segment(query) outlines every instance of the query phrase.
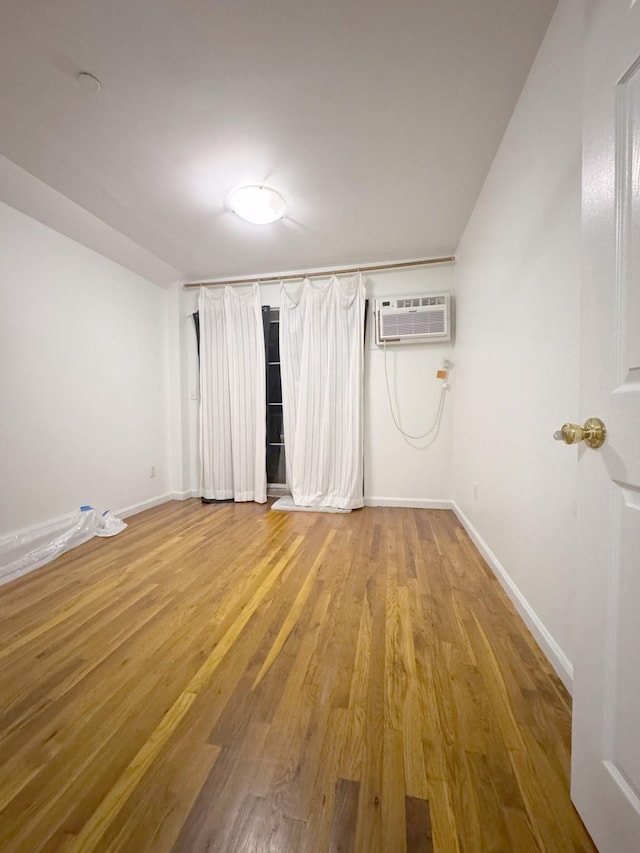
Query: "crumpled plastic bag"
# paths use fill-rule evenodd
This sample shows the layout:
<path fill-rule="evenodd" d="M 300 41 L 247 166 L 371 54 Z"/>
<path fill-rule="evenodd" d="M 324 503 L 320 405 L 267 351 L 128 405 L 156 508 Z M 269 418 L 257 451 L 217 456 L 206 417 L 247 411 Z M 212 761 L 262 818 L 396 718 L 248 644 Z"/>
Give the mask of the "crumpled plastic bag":
<path fill-rule="evenodd" d="M 83 506 L 78 510 L 52 522 L 33 529 L 15 533 L 0 538 L 0 584 L 5 583 L 42 566 L 50 562 L 61 554 L 87 541 L 95 535 L 104 537 L 115 535 L 125 529 L 127 524 L 107 510 L 103 515 L 90 506 Z"/>
<path fill-rule="evenodd" d="M 113 515 L 109 509 L 100 516 L 100 525 L 96 531 L 96 535 L 100 537 L 110 537 L 119 533 L 127 527 L 127 524 L 119 518 Z"/>

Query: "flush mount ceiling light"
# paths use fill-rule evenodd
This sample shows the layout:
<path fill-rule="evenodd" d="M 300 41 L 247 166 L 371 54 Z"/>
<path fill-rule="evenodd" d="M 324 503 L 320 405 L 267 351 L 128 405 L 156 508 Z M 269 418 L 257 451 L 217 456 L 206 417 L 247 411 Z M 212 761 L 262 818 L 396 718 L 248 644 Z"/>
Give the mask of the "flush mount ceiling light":
<path fill-rule="evenodd" d="M 253 224 L 269 224 L 283 217 L 286 210 L 286 204 L 282 196 L 276 191 L 268 187 L 260 186 L 247 186 L 234 191 L 230 198 L 232 210 L 240 217 Z"/>

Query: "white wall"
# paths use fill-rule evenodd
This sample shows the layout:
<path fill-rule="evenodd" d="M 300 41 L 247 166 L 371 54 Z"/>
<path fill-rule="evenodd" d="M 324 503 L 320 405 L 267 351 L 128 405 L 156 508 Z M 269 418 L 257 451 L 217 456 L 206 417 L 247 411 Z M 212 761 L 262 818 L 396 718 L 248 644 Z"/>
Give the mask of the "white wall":
<path fill-rule="evenodd" d="M 429 506 L 450 499 L 452 492 L 451 426 L 452 410 L 451 390 L 447 391 L 439 432 L 419 441 L 407 440 L 395 427 L 391 416 L 385 377 L 384 350 L 369 348 L 365 362 L 365 496 L 368 502 L 395 505 Z M 445 358 L 454 361 L 452 343 L 433 343 L 388 347 L 386 357 L 394 412 L 403 430 L 414 435 L 423 434 L 434 424 L 443 383 L 435 377 Z M 370 300 L 383 296 L 399 296 L 425 292 L 451 292 L 453 287 L 453 266 L 448 265 L 376 273 L 367 276 L 367 294 Z M 451 373 L 451 388 L 456 382 L 454 369 Z M 369 331 L 373 324 L 370 316 Z"/>
<path fill-rule="evenodd" d="M 448 391 L 439 433 L 433 441 L 408 442 L 395 428 L 390 415 L 384 372 L 384 354 L 369 343 L 365 352 L 365 498 L 371 503 L 404 504 L 424 506 L 450 499 L 452 493 L 451 476 L 451 428 L 452 402 Z M 437 409 L 441 386 L 434 374 L 446 358 L 452 359 L 452 344 L 421 344 L 390 348 L 387 354 L 389 378 L 396 412 L 405 431 L 418 435 L 432 425 Z M 189 398 L 198 384 L 194 334 L 190 313 L 197 308 L 197 290 L 183 292 L 180 298 L 180 315 L 182 359 L 186 361 L 182 385 L 183 434 L 186 438 L 184 464 L 186 492 L 198 488 L 197 452 L 198 440 L 197 424 L 198 404 Z M 453 269 L 450 264 L 414 269 L 383 272 L 365 275 L 367 297 L 450 291 L 453 285 Z M 279 285 L 261 285 L 262 304 L 279 305 Z M 451 376 L 452 386 L 456 381 L 455 368 Z"/>
<path fill-rule="evenodd" d="M 122 509 L 158 498 L 169 490 L 167 343 L 167 293 L 155 285 L 0 202 L 0 534 L 54 518 L 88 503 L 102 509 Z M 157 478 L 150 479 L 150 466 L 156 466 Z"/>
<path fill-rule="evenodd" d="M 454 500 L 537 616 L 538 635 L 569 684 L 573 654 L 572 601 L 576 556 L 575 552 L 577 451 L 553 441 L 552 434 L 564 421 L 578 419 L 578 335 L 580 264 L 580 220 L 582 0 L 561 0 L 458 249 L 455 274 L 458 311 L 454 405 Z"/>

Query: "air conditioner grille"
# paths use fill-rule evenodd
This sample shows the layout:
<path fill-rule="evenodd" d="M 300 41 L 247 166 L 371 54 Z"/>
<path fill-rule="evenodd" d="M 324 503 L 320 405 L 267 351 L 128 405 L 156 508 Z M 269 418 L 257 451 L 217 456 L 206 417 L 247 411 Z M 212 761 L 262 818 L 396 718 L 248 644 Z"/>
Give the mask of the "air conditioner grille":
<path fill-rule="evenodd" d="M 407 308 L 429 306 L 444 305 L 446 301 L 446 296 L 436 296 L 434 297 L 420 297 L 401 299 L 396 299 L 396 308 Z"/>
<path fill-rule="evenodd" d="M 446 333 L 445 314 L 444 309 L 426 312 L 419 312 L 387 313 L 381 316 L 382 326 L 382 337 L 387 338 L 411 336 L 420 336 Z"/>

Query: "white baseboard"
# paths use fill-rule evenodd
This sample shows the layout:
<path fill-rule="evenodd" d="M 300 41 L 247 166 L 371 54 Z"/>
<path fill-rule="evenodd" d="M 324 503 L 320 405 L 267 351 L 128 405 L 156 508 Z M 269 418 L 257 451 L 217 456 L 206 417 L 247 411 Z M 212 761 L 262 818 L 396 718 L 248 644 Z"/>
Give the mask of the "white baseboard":
<path fill-rule="evenodd" d="M 115 515 L 121 518 L 126 518 L 172 500 L 186 500 L 195 497 L 199 497 L 198 490 L 188 490 L 181 492 L 170 492 L 127 507 L 114 512 Z"/>
<path fill-rule="evenodd" d="M 172 493 L 168 493 L 129 506 L 113 511 L 114 515 L 121 518 L 126 518 L 156 506 L 158 506 L 172 499 Z"/>
<path fill-rule="evenodd" d="M 542 650 L 566 688 L 571 695 L 573 687 L 573 665 L 562 650 L 503 566 L 455 501 L 451 501 L 450 506 L 465 529 L 475 545 L 492 570 L 520 615 L 540 646 Z"/>
<path fill-rule="evenodd" d="M 0 539 L 7 537 L 16 537 L 18 538 L 32 534 L 36 535 L 44 528 L 62 521 L 70 517 L 74 511 L 69 511 L 46 520 L 34 523 L 16 530 L 7 531 L 0 534 Z"/>
<path fill-rule="evenodd" d="M 197 498 L 201 497 L 200 491 L 197 489 L 192 489 L 179 492 L 175 491 L 169 494 L 168 499 L 171 500 L 177 500 L 181 501 L 193 498 Z"/>
<path fill-rule="evenodd" d="M 445 509 L 449 510 L 453 509 L 453 504 L 451 500 L 447 499 L 429 499 L 407 498 L 377 497 L 375 496 L 365 496 L 364 501 L 365 506 L 378 507 L 395 507 L 410 508 L 433 509 Z"/>

